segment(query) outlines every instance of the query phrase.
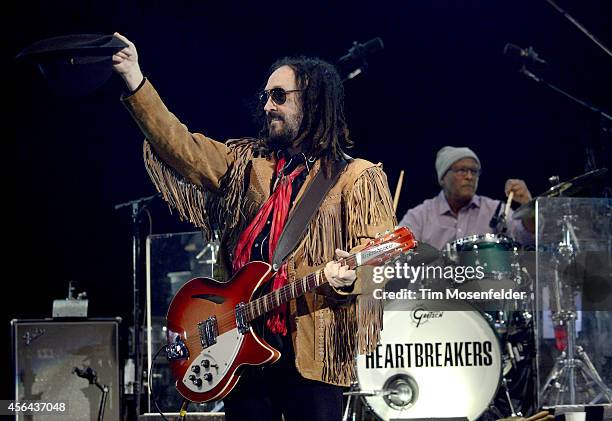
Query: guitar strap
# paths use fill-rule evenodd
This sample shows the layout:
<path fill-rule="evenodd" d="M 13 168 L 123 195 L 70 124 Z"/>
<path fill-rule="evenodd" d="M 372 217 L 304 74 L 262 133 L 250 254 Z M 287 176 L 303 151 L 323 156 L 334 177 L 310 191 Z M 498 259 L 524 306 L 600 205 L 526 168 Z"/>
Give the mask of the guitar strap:
<path fill-rule="evenodd" d="M 342 172 L 348 163 L 346 159 L 342 159 L 334 162 L 331 177 L 326 179 L 323 168 L 320 168 L 313 180 L 307 188 L 288 220 L 280 236 L 273 256 L 272 265 L 274 271 L 277 271 L 290 253 L 296 248 L 306 232 L 307 228 L 315 213 L 320 206 L 329 190 L 334 186 Z"/>

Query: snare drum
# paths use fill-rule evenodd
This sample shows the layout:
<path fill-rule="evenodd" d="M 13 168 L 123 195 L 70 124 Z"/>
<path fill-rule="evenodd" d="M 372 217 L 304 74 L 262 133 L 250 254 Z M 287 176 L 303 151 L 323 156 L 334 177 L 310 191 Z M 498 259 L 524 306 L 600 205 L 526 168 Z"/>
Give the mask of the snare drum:
<path fill-rule="evenodd" d="M 468 236 L 447 244 L 445 252 L 446 257 L 457 265 L 474 267 L 481 266 L 483 272 L 490 277 L 498 279 L 504 278 L 513 277 L 517 270 L 518 250 L 518 244 L 508 237 L 503 235 L 486 233 L 488 234 Z"/>
<path fill-rule="evenodd" d="M 367 404 L 377 416 L 384 420 L 394 419 L 467 417 L 471 421 L 476 419 L 484 412 L 495 395 L 501 378 L 501 351 L 497 336 L 483 316 L 470 305 L 464 302 L 414 301 L 407 310 L 397 311 L 384 309 L 384 328 L 381 334 L 381 342 L 374 353 L 359 356 L 357 360 L 357 371 L 360 390 Z"/>

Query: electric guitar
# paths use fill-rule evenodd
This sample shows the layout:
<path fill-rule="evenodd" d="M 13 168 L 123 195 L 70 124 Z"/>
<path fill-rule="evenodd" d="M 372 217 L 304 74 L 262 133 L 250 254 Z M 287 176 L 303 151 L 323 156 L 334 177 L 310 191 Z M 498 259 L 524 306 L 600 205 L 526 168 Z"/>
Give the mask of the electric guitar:
<path fill-rule="evenodd" d="M 204 402 L 221 399 L 231 392 L 239 380 L 242 365 L 260 365 L 277 361 L 281 354 L 258 336 L 250 325 L 252 321 L 283 304 L 312 290 L 326 282 L 322 269 L 257 298 L 256 292 L 274 276 L 271 266 L 265 262 L 255 261 L 247 264 L 235 274 L 229 282 L 221 283 L 209 278 L 195 278 L 186 283 L 177 293 L 171 302 L 167 316 L 167 339 L 166 354 L 176 382 L 176 388 L 183 397 L 194 402 Z M 379 266 L 392 261 L 416 246 L 413 234 L 405 226 L 372 241 L 364 249 L 340 260 L 352 270 L 362 265 Z"/>

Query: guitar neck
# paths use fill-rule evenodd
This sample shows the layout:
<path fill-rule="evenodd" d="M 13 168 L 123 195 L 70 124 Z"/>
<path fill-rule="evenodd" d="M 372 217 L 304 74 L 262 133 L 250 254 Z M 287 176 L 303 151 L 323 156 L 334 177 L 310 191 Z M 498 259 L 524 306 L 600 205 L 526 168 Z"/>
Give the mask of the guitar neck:
<path fill-rule="evenodd" d="M 380 266 L 400 256 L 399 255 L 412 249 L 417 245 L 413 235 L 407 227 L 401 227 L 377 240 L 372 240 L 366 248 L 339 261 L 343 266 L 347 266 L 352 270 L 364 265 Z M 292 299 L 296 298 L 322 285 L 327 282 L 322 269 L 299 280 L 290 283 L 245 304 L 243 317 L 250 321 L 276 308 Z"/>
<path fill-rule="evenodd" d="M 299 297 L 310 291 L 311 291 L 327 282 L 322 268 L 300 279 L 283 286 L 248 303 L 245 307 L 245 312 L 249 321 L 250 321 L 276 308 L 292 299 Z M 348 265 L 351 270 L 358 268 L 359 252 L 338 261 L 343 265 Z"/>

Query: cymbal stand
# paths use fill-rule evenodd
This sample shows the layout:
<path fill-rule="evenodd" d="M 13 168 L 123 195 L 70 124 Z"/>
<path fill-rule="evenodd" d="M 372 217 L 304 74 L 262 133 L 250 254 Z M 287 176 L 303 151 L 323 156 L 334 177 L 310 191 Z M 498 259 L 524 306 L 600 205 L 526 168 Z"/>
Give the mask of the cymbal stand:
<path fill-rule="evenodd" d="M 575 286 L 569 282 L 563 283 L 561 267 L 566 266 L 574 262 L 576 255 L 580 250 L 573 224 L 576 217 L 572 215 L 567 214 L 562 217 L 561 225 L 562 231 L 562 241 L 557 245 L 554 260 L 554 277 L 551 286 L 551 301 L 552 318 L 556 331 L 564 328 L 567 335 L 565 348 L 557 358 L 540 394 L 540 406 L 575 405 L 583 402 L 577 402 L 577 382 L 581 375 L 583 380 L 590 384 L 590 388 L 599 392 L 588 404 L 594 404 L 600 402 L 604 398 L 612 404 L 612 391 L 604 383 L 588 355 L 581 346 L 576 344 L 576 313 L 575 296 L 577 292 Z M 569 402 L 563 401 L 566 393 L 569 393 Z"/>

